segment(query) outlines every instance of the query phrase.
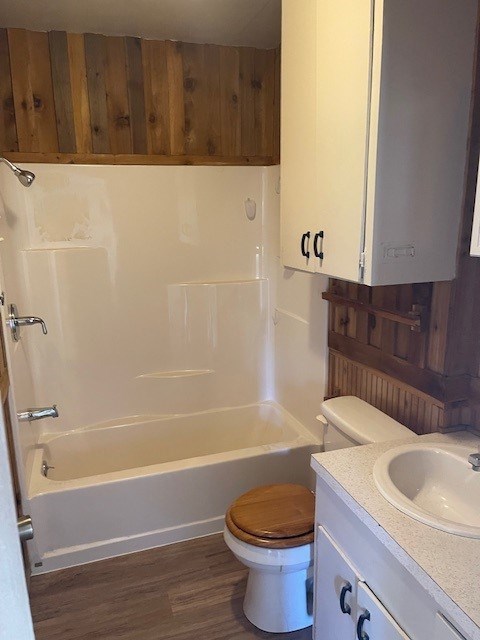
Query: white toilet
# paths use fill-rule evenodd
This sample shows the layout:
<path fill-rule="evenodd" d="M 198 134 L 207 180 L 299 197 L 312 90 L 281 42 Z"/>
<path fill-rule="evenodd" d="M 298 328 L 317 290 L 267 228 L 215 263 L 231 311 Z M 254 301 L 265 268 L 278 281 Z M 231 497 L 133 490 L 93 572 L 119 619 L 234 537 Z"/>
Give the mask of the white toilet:
<path fill-rule="evenodd" d="M 244 614 L 258 628 L 267 632 L 282 633 L 298 630 L 310 626 L 313 621 L 312 599 L 313 587 L 314 496 L 308 489 L 299 485 L 281 484 L 256 488 L 239 497 L 227 510 L 224 540 L 237 559 L 250 569 L 244 603 Z M 322 403 L 322 415 L 317 417 L 323 425 L 325 451 L 363 444 L 414 437 L 412 431 L 357 397 L 345 396 L 328 400 Z"/>

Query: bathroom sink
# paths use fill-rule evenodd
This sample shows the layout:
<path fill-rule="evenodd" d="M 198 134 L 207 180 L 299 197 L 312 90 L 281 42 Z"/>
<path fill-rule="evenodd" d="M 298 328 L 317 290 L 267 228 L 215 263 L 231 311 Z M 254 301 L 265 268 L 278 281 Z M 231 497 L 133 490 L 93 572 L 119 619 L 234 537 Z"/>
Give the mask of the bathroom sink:
<path fill-rule="evenodd" d="M 437 444 L 410 444 L 397 447 L 386 452 L 375 463 L 373 473 L 375 482 L 382 495 L 399 510 L 413 518 L 438 529 L 457 535 L 475 538 L 480 538 L 480 472 L 474 471 L 468 461 L 468 457 L 472 452 L 472 448 L 459 445 Z"/>

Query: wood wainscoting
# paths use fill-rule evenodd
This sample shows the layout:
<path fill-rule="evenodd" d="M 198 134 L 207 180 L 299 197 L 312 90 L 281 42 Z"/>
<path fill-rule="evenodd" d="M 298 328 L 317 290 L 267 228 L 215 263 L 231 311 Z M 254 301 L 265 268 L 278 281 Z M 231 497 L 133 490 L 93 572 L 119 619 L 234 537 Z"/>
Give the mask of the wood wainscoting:
<path fill-rule="evenodd" d="M 0 29 L 0 151 L 11 161 L 128 164 L 192 164 L 267 165 L 279 162 L 280 92 L 280 50 L 271 50 L 96 35 L 59 32 L 36 32 L 19 29 Z"/>

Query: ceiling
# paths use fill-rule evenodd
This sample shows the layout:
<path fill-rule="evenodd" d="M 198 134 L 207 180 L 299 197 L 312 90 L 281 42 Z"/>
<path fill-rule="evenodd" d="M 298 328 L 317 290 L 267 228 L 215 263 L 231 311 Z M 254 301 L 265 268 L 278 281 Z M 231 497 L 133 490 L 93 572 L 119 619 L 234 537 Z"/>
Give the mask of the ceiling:
<path fill-rule="evenodd" d="M 157 39 L 170 39 L 191 42 L 272 48 L 280 43 L 281 0 L 0 0 L 0 27 L 17 27 L 40 31 L 59 30 L 81 33 L 89 32 L 110 35 L 126 35 Z"/>

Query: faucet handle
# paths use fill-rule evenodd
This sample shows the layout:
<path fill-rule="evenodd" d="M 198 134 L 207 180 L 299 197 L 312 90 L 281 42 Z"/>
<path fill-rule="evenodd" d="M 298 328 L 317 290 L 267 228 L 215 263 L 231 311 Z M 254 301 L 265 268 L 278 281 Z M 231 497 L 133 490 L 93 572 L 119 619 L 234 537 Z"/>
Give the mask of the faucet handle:
<path fill-rule="evenodd" d="M 474 471 L 480 471 L 480 452 L 476 452 L 478 453 L 473 453 L 469 455 L 468 460 L 469 464 L 471 464 Z"/>

